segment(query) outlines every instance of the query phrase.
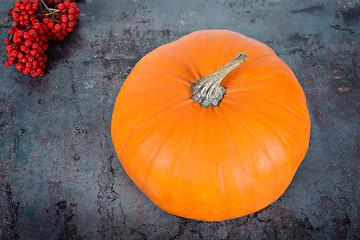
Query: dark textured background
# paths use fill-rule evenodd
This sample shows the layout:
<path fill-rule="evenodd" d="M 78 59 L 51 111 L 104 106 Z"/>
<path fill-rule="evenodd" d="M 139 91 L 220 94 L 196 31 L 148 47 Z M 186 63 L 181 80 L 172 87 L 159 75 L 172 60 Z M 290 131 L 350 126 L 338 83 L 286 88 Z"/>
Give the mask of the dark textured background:
<path fill-rule="evenodd" d="M 360 239 L 360 138 L 360 78 L 360 0 L 331 0 L 317 1 L 289 0 L 193 1 L 88 0 L 78 2 L 81 10 L 79 25 L 65 41 L 52 44 L 48 52 L 49 58 L 45 77 L 33 79 L 3 65 L 5 59 L 1 54 L 0 91 L 0 239 Z M 126 77 L 139 59 L 155 48 L 196 30 L 210 28 L 223 28 L 239 32 L 270 45 L 293 70 L 306 94 L 312 121 L 310 146 L 306 156 L 289 188 L 279 200 L 259 212 L 237 219 L 212 223 L 189 220 L 165 213 L 140 192 L 125 173 L 115 154 L 110 137 L 110 122 L 114 101 Z M 5 17 L 10 1 L 0 0 L 0 16 Z M 7 35 L 7 27 L 0 27 L 0 38 L 4 39 Z M 0 42 L 0 53 L 5 52 L 5 45 Z"/>

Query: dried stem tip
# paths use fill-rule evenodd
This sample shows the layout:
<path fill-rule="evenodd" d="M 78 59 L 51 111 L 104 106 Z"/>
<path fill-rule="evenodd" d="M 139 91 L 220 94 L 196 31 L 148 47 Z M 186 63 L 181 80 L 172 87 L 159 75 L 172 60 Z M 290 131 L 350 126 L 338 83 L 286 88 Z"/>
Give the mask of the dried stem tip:
<path fill-rule="evenodd" d="M 199 79 L 199 81 L 191 84 L 191 88 L 193 92 L 191 98 L 194 101 L 199 103 L 203 107 L 213 106 L 217 106 L 220 102 L 224 95 L 226 90 L 223 86 L 220 85 L 221 82 L 226 76 L 228 74 L 242 63 L 247 59 L 247 54 L 238 53 L 238 56 L 221 68 L 215 72 L 203 78 Z"/>

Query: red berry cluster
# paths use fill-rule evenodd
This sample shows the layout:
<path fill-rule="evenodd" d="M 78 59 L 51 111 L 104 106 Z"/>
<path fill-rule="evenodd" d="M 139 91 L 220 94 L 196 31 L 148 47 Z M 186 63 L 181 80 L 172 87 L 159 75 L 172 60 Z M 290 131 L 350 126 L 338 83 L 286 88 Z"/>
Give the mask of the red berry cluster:
<path fill-rule="evenodd" d="M 73 29 L 76 25 L 78 16 L 80 10 L 77 6 L 74 0 L 19 0 L 14 3 L 14 7 L 8 10 L 8 14 L 14 20 L 13 25 L 9 30 L 10 38 L 5 39 L 6 48 L 9 59 L 5 61 L 5 66 L 16 65 L 17 70 L 35 77 L 44 75 L 44 70 L 47 59 L 45 52 L 48 48 L 48 41 L 63 40 Z"/>

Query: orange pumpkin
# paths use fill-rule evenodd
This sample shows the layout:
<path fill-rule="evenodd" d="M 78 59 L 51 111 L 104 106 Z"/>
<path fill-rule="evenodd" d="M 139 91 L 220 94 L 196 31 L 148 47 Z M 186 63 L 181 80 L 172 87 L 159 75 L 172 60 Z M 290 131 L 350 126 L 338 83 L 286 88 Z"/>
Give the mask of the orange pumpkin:
<path fill-rule="evenodd" d="M 138 62 L 124 83 L 116 100 L 112 118 L 111 131 L 113 143 L 117 154 L 126 172 L 138 187 L 157 205 L 166 212 L 187 218 L 208 221 L 219 221 L 243 216 L 264 208 L 280 197 L 289 185 L 308 148 L 310 133 L 310 119 L 303 90 L 290 68 L 266 45 L 238 33 L 226 30 L 204 30 L 189 34 L 176 41 L 162 46 L 149 53 Z"/>

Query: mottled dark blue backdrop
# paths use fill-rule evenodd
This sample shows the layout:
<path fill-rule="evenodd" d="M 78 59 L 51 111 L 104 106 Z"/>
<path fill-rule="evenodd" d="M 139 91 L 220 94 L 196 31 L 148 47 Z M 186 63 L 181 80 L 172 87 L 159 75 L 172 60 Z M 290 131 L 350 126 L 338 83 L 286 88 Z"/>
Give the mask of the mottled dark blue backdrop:
<path fill-rule="evenodd" d="M 309 1 L 297 0 L 183 1 L 109 0 L 101 1 L 78 1 L 81 12 L 78 26 L 65 41 L 52 44 L 48 52 L 49 58 L 45 77 L 33 79 L 3 65 L 5 58 L 1 54 L 0 81 L 0 239 L 342 239 L 360 239 L 360 204 L 360 90 L 360 0 L 319 0 Z M 310 145 L 309 150 L 291 185 L 280 199 L 261 211 L 238 219 L 212 223 L 189 220 L 167 214 L 154 205 L 147 197 L 140 192 L 125 173 L 115 154 L 110 137 L 110 122 L 114 101 L 126 77 L 139 59 L 153 49 L 196 30 L 222 28 L 236 31 L 268 44 L 293 70 L 306 94 L 312 122 Z M 11 1 L 0 0 L 0 16 L 5 17 Z M 0 27 L 0 39 L 6 38 L 8 26 Z M 5 53 L 5 45 L 0 42 L 0 52 Z"/>

